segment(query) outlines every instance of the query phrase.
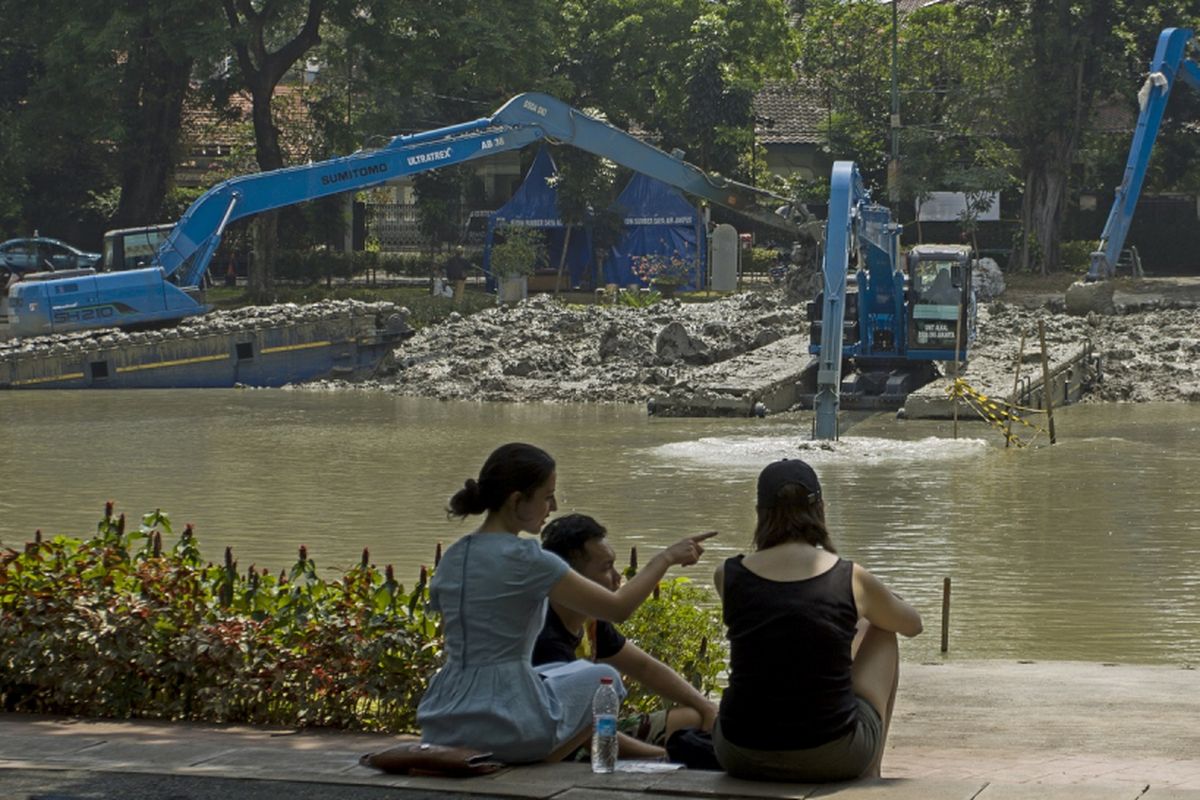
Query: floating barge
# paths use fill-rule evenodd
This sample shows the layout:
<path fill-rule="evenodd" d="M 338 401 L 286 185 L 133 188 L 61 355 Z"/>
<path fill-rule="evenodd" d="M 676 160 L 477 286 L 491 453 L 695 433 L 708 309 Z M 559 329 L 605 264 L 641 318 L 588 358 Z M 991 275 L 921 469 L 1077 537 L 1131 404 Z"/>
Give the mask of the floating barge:
<path fill-rule="evenodd" d="M 217 326 L 213 329 L 196 331 L 180 328 L 134 334 L 111 332 L 106 335 L 68 339 L 31 347 L 14 346 L 0 351 L 0 389 L 33 389 L 226 388 L 235 386 L 272 387 L 325 378 L 359 380 L 372 376 L 382 360 L 411 332 L 403 323 L 381 327 L 373 311 L 249 326 Z"/>

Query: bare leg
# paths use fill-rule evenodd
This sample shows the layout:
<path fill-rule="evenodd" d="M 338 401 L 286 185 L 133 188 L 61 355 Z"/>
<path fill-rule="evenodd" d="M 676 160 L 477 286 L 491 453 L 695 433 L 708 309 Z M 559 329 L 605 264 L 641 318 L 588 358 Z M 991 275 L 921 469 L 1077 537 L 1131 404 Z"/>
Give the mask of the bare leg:
<path fill-rule="evenodd" d="M 895 633 L 872 626 L 864 620 L 860 620 L 858 632 L 853 645 L 852 683 L 855 693 L 869 702 L 879 714 L 882 722 L 882 732 L 880 745 L 876 759 L 868 768 L 863 777 L 880 777 L 882 756 L 885 748 L 898 685 L 899 669 L 898 645 Z"/>
<path fill-rule="evenodd" d="M 701 715 L 697 710 L 687 707 L 677 707 L 667 711 L 665 730 L 665 738 L 669 738 L 675 731 L 685 728 L 694 727 L 701 727 L 702 721 Z"/>
<path fill-rule="evenodd" d="M 618 733 L 618 756 L 624 758 L 661 758 L 666 754 L 663 748 L 639 740 L 626 734 Z"/>

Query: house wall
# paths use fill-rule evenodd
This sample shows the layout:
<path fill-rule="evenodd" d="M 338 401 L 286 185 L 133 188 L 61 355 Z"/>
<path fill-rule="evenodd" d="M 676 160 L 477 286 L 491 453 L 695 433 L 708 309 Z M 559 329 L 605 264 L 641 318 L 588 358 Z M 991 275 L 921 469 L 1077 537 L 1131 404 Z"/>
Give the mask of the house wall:
<path fill-rule="evenodd" d="M 765 144 L 763 148 L 768 169 L 771 173 L 785 177 L 798 174 L 805 179 L 828 178 L 832 169 L 832 159 L 815 144 Z"/>

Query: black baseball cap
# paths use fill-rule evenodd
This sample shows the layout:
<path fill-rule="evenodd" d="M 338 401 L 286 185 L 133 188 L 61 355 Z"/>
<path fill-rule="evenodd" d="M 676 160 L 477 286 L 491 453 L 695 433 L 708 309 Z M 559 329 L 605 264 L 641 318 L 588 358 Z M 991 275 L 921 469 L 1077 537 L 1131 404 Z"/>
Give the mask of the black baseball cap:
<path fill-rule="evenodd" d="M 799 459 L 783 459 L 767 466 L 760 474 L 757 485 L 757 507 L 768 508 L 775 506 L 779 491 L 788 485 L 799 485 L 809 492 L 808 502 L 813 503 L 821 499 L 821 490 L 818 478 L 811 466 Z"/>

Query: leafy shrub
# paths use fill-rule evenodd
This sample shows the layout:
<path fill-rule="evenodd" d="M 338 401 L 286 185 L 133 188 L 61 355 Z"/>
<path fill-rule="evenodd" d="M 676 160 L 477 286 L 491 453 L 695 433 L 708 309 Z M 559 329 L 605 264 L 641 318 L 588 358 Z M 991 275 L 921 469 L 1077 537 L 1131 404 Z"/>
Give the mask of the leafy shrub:
<path fill-rule="evenodd" d="M 1091 253 L 1096 249 L 1096 242 L 1088 240 L 1061 241 L 1060 248 L 1060 265 L 1063 270 L 1074 272 L 1086 272 L 1090 265 Z"/>
<path fill-rule="evenodd" d="M 491 254 L 491 269 L 498 279 L 502 279 L 531 275 L 539 265 L 546 261 L 544 238 L 540 232 L 533 229 L 513 226 L 504 226 L 500 231 L 503 242 L 493 246 Z"/>
<path fill-rule="evenodd" d="M 653 290 L 647 291 L 630 291 L 627 290 L 618 292 L 617 299 L 618 304 L 622 306 L 634 308 L 647 308 L 656 305 L 663 299 L 661 293 Z"/>
<path fill-rule="evenodd" d="M 760 274 L 767 274 L 772 267 L 779 263 L 779 253 L 777 249 L 758 247 L 752 247 L 743 260 L 742 269 L 743 273 Z"/>
<path fill-rule="evenodd" d="M 674 252 L 672 255 L 656 254 L 635 255 L 631 257 L 631 270 L 642 282 L 656 286 L 676 286 L 686 284 L 691 279 L 692 265 Z"/>
<path fill-rule="evenodd" d="M 372 252 L 343 252 L 319 250 L 284 250 L 279 253 L 276 262 L 276 274 L 280 279 L 296 281 L 308 284 L 314 284 L 323 280 L 327 285 L 331 285 L 334 279 L 347 280 L 360 276 L 379 267 L 379 254 Z"/>
<path fill-rule="evenodd" d="M 203 565 L 190 524 L 170 550 L 163 547 L 163 534 L 172 534 L 169 519 L 158 511 L 145 516 L 139 529 L 127 533 L 124 515 L 113 517 L 110 503 L 94 537 L 84 540 L 61 536 L 0 553 L 0 700 L 9 711 L 119 717 L 141 717 L 288 725 L 322 725 L 369 730 L 414 731 L 415 708 L 441 656 L 437 622 L 427 613 L 428 575 L 424 573 L 410 594 L 397 583 L 389 566 L 382 574 L 370 564 L 366 550 L 361 563 L 333 582 L 320 579 L 303 546 L 293 568 L 276 576 L 252 567 L 242 573 L 227 548 L 224 565 Z"/>
<path fill-rule="evenodd" d="M 668 665 L 704 694 L 709 695 L 718 690 L 728 655 L 728 648 L 718 602 L 714 592 L 682 576 L 662 581 L 651 599 L 647 600 L 621 628 L 623 634 L 649 654 Z M 627 709 L 650 712 L 661 707 L 661 699 L 637 684 L 630 684 L 625 704 Z M 624 573 L 627 578 L 637 573 L 636 548 L 631 554 L 631 563 Z"/>
<path fill-rule="evenodd" d="M 443 655 L 439 621 L 429 610 L 429 572 L 423 569 L 411 593 L 396 581 L 390 566 L 379 572 L 364 549 L 361 562 L 333 581 L 321 579 L 304 546 L 291 568 L 276 575 L 254 566 L 241 571 L 228 548 L 222 564 L 204 563 L 191 524 L 169 548 L 163 538 L 174 534 L 168 516 L 158 511 L 145 515 L 139 528 L 127 532 L 125 515 L 115 516 L 109 502 L 93 538 L 37 537 L 21 551 L 0 549 L 0 701 L 6 711 L 108 717 L 135 717 L 292 726 L 325 726 L 374 731 L 416 731 L 415 709 Z M 682 578 L 666 581 L 622 629 L 627 636 L 707 693 L 716 688 L 727 653 L 713 594 Z M 635 685 L 628 707 L 652 710 L 660 701 Z"/>

